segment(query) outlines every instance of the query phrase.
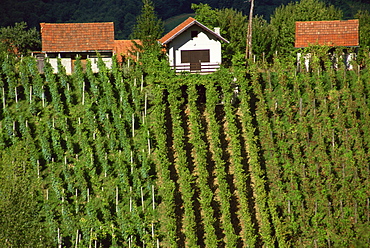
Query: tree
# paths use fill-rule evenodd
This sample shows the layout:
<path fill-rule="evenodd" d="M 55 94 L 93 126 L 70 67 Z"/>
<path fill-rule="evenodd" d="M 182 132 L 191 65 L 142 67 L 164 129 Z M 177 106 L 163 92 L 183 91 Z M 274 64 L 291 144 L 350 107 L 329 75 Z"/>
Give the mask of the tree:
<path fill-rule="evenodd" d="M 195 18 L 200 22 L 209 28 L 220 27 L 222 36 L 230 42 L 229 44 L 225 43 L 222 44 L 223 48 L 223 63 L 230 66 L 233 56 L 240 57 L 240 54 L 245 54 L 246 44 L 246 37 L 248 25 L 246 16 L 241 12 L 234 9 L 230 9 L 226 8 L 222 9 L 213 9 L 207 4 L 193 4 L 192 7 L 195 11 Z M 253 27 L 252 50 L 255 54 L 260 55 L 270 47 L 271 39 L 269 39 L 269 26 L 266 20 L 265 20 L 260 16 L 255 16 L 253 19 Z"/>
<path fill-rule="evenodd" d="M 267 21 L 261 16 L 255 16 L 253 19 L 253 31 L 252 44 L 252 48 L 253 54 L 254 54 L 260 57 L 262 56 L 266 56 L 266 55 L 271 49 L 272 40 L 271 37 L 271 27 Z"/>
<path fill-rule="evenodd" d="M 158 19 L 154 9 L 154 3 L 150 0 L 143 0 L 143 6 L 140 14 L 137 18 L 137 20 L 133 30 L 132 38 L 141 40 L 144 48 L 146 48 L 156 43 L 163 33 L 164 27 L 163 29 L 163 24 L 162 20 Z"/>
<path fill-rule="evenodd" d="M 193 4 L 192 8 L 195 12 L 196 16 L 195 17 L 198 21 L 211 29 L 215 27 L 220 27 L 220 31 L 222 36 L 230 42 L 229 44 L 225 43 L 222 44 L 223 52 L 223 63 L 227 65 L 231 63 L 231 60 L 234 55 L 238 53 L 244 53 L 246 45 L 247 17 L 240 12 L 233 9 L 228 9 L 226 8 L 221 10 L 217 9 L 213 9 L 207 4 Z"/>
<path fill-rule="evenodd" d="M 5 51 L 5 52 L 17 55 L 17 56 L 26 55 L 31 51 L 41 50 L 41 41 L 39 33 L 35 28 L 27 29 L 27 25 L 24 21 L 20 23 L 15 23 L 15 26 L 1 27 L 0 30 L 0 51 Z"/>
<path fill-rule="evenodd" d="M 269 53 L 271 55 L 276 52 L 283 54 L 287 54 L 294 49 L 295 34 L 295 21 L 309 21 L 332 20 L 342 19 L 343 15 L 342 11 L 336 8 L 332 5 L 328 6 L 323 2 L 319 0 L 302 0 L 299 2 L 293 2 L 286 5 L 281 6 L 276 9 L 271 17 L 272 39 L 272 45 L 271 49 Z"/>
<path fill-rule="evenodd" d="M 366 11 L 360 10 L 359 10 L 355 16 L 355 18 L 359 19 L 360 31 L 359 29 L 360 35 L 360 46 L 363 48 L 369 48 L 370 46 L 370 15 L 369 11 L 365 10 Z"/>
<path fill-rule="evenodd" d="M 137 17 L 137 21 L 132 35 L 131 36 L 132 38 L 141 40 L 138 42 L 134 42 L 136 51 L 140 53 L 140 67 L 142 71 L 144 76 L 154 77 L 158 74 L 165 74 L 164 71 L 168 72 L 169 68 L 170 68 L 167 59 L 167 57 L 163 51 L 162 47 L 158 40 L 162 36 L 164 29 L 163 22 L 157 16 L 155 12 L 153 2 L 150 0 L 143 0 L 143 6 L 141 12 L 141 14 Z"/>

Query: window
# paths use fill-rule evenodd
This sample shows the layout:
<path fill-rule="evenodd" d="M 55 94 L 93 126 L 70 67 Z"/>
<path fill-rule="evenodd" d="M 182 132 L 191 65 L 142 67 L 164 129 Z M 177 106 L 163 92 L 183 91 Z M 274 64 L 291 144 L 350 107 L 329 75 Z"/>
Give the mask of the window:
<path fill-rule="evenodd" d="M 193 63 L 206 62 L 210 62 L 210 50 L 182 50 L 181 53 L 181 63 Z"/>
<path fill-rule="evenodd" d="M 196 71 L 201 70 L 201 62 L 210 62 L 210 50 L 182 50 L 181 53 L 181 63 L 190 63 L 190 70 L 192 71 Z"/>

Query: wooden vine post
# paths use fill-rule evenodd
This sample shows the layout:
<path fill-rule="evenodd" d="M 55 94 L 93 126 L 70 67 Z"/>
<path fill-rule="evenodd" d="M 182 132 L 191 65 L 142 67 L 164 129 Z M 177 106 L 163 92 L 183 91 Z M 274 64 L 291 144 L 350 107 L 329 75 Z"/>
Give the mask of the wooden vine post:
<path fill-rule="evenodd" d="M 17 104 L 18 102 L 18 98 L 17 91 L 17 87 L 15 87 L 15 100 Z"/>
<path fill-rule="evenodd" d="M 118 186 L 116 186 L 116 211 L 118 214 L 118 210 L 119 198 Z"/>
<path fill-rule="evenodd" d="M 143 213 L 145 211 L 144 206 L 144 200 L 143 191 L 143 187 L 140 187 L 141 195 L 141 199 L 142 209 Z"/>
<path fill-rule="evenodd" d="M 249 2 L 251 2 L 249 18 L 247 34 L 246 51 L 246 59 L 250 59 L 252 56 L 252 26 L 253 16 L 254 0 L 249 0 Z"/>
<path fill-rule="evenodd" d="M 32 99 L 32 85 L 30 86 L 29 97 L 29 102 L 31 105 Z"/>
<path fill-rule="evenodd" d="M 3 86 L 2 90 L 3 100 L 3 108 L 4 110 L 6 105 L 5 96 L 5 90 Z"/>

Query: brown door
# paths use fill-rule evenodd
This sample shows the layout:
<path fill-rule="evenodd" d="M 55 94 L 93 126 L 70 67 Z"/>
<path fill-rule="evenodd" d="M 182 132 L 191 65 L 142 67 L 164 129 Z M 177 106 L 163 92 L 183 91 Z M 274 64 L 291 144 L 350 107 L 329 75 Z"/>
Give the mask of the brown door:
<path fill-rule="evenodd" d="M 210 62 L 210 50 L 182 50 L 181 53 L 181 63 L 190 63 L 190 71 L 200 71 L 201 69 L 201 62 Z"/>

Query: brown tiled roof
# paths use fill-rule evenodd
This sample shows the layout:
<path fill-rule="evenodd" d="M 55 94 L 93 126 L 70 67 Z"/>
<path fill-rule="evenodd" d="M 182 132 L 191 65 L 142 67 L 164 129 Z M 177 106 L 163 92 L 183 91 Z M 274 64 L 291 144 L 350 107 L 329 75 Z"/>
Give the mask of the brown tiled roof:
<path fill-rule="evenodd" d="M 135 42 L 140 45 L 142 41 L 138 40 L 115 40 L 114 43 L 114 52 L 117 56 L 118 61 L 120 61 L 121 63 L 122 57 L 122 56 L 131 58 L 135 58 L 135 55 L 131 53 L 134 52 L 136 48 L 134 42 Z"/>
<path fill-rule="evenodd" d="M 194 25 L 197 25 L 208 32 L 212 34 L 220 40 L 229 43 L 226 39 L 224 39 L 221 35 L 216 33 L 207 27 L 200 23 L 195 19 L 191 17 L 190 17 L 187 19 L 172 30 L 160 39 L 161 44 L 166 44 L 170 42 L 175 38 L 186 30 L 190 27 Z"/>
<path fill-rule="evenodd" d="M 311 44 L 325 45 L 330 46 L 359 46 L 359 20 L 336 20 L 334 21 L 314 21 L 296 22 L 295 47 L 298 48 L 307 47 Z"/>
<path fill-rule="evenodd" d="M 40 23 L 41 28 L 42 46 L 42 52 L 75 52 L 96 51 L 113 50 L 114 46 L 114 27 L 113 22 L 108 22 L 104 23 Z"/>

